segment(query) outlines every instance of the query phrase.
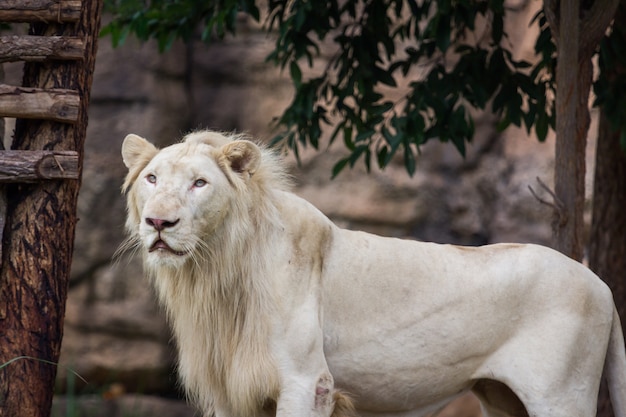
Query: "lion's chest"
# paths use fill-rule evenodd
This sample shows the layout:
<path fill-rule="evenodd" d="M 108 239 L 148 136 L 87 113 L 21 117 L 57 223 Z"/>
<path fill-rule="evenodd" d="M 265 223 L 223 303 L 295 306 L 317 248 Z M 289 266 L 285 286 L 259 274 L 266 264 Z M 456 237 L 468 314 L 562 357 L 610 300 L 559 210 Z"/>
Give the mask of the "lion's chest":
<path fill-rule="evenodd" d="M 235 308 L 235 300 L 217 296 L 215 290 L 203 285 L 189 285 L 172 288 L 165 284 L 160 286 L 161 299 L 167 308 L 176 339 L 179 356 L 178 370 L 182 381 L 188 393 L 205 411 L 217 408 L 230 409 L 236 415 L 253 415 L 266 404 L 267 398 L 276 398 L 276 368 L 267 348 L 270 344 L 267 340 L 269 333 L 265 321 L 260 323 L 253 319 L 255 311 Z M 246 301 L 246 296 L 230 294 L 241 302 Z M 196 278 L 193 282 L 207 282 L 206 277 L 201 281 Z M 250 305 L 256 304 L 250 301 Z"/>

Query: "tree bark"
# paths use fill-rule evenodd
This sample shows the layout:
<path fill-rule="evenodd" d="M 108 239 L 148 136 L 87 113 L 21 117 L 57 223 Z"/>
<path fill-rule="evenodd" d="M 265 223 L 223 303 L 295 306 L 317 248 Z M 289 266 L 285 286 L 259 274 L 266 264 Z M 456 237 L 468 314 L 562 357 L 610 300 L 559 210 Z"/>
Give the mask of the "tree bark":
<path fill-rule="evenodd" d="M 626 323 L 626 243 L 626 152 L 619 144 L 620 131 L 613 130 L 603 108 L 601 106 L 594 180 L 592 219 L 589 249 L 589 267 L 607 283 L 613 292 L 617 308 L 621 318 L 623 330 Z M 602 76 L 610 80 L 617 80 L 626 78 L 626 57 L 614 57 L 611 61 L 615 64 L 610 68 L 602 68 Z M 598 417 L 612 417 L 613 413 L 606 387 L 603 385 L 599 395 L 598 410 Z M 626 1 L 622 0 L 615 16 L 615 22 L 626 22 Z M 614 27 L 612 36 L 618 36 L 618 42 L 626 43 L 626 28 Z"/>
<path fill-rule="evenodd" d="M 557 139 L 555 147 L 555 193 L 558 199 L 553 222 L 554 243 L 556 249 L 577 260 L 582 259 L 583 247 L 583 226 L 584 188 L 586 132 L 589 124 L 588 115 L 579 120 L 579 103 L 587 90 L 587 95 L 591 84 L 591 79 L 582 81 L 586 74 L 579 74 L 579 0 L 571 0 L 560 3 L 560 20 L 558 34 L 558 50 L 556 80 L 558 88 L 556 99 L 556 127 Z"/>
<path fill-rule="evenodd" d="M 612 290 L 618 311 L 622 320 L 622 328 L 626 319 L 626 269 L 626 154 L 619 144 L 619 132 L 612 131 L 605 116 L 601 115 L 597 149 L 594 187 L 593 212 L 589 251 L 589 267 L 606 282 Z M 604 386 L 600 393 L 598 416 L 609 417 L 613 415 L 607 391 Z"/>
<path fill-rule="evenodd" d="M 33 185 L 17 184 L 7 186 L 8 208 L 3 244 L 4 250 L 0 272 L 0 363 L 5 363 L 15 358 L 26 356 L 56 363 L 59 358 L 76 218 L 76 204 L 80 180 L 43 181 Z M 80 22 L 67 25 L 36 24 L 31 27 L 31 35 L 78 36 L 85 40 L 85 56 L 83 62 L 59 63 L 29 63 L 25 64 L 24 83 L 25 87 L 77 89 L 81 98 L 77 124 L 71 124 L 33 120 L 18 120 L 12 148 L 18 150 L 78 151 L 80 171 L 87 123 L 87 108 L 96 53 L 102 0 L 84 0 Z M 0 370 L 0 417 L 32 417 L 49 416 L 57 367 L 35 359 L 22 359 L 13 362 Z"/>
<path fill-rule="evenodd" d="M 584 245 L 584 194 L 586 141 L 590 122 L 588 103 L 593 73 L 592 56 L 614 15 L 619 0 L 612 0 L 591 3 L 589 9 L 585 9 L 579 0 L 560 1 L 546 0 L 544 4 L 544 10 L 557 45 L 557 60 L 556 83 L 558 88 L 556 102 L 557 138 L 555 148 L 555 193 L 556 197 L 553 226 L 553 242 L 556 249 L 576 260 L 582 260 Z"/>
<path fill-rule="evenodd" d="M 4 185 L 0 184 L 0 262 L 2 258 L 2 236 L 4 231 L 4 227 L 6 219 L 6 194 Z M 5 121 L 4 117 L 0 117 L 0 151 L 5 149 L 4 143 L 5 127 Z M 0 62 L 0 83 L 4 83 L 4 67 Z"/>

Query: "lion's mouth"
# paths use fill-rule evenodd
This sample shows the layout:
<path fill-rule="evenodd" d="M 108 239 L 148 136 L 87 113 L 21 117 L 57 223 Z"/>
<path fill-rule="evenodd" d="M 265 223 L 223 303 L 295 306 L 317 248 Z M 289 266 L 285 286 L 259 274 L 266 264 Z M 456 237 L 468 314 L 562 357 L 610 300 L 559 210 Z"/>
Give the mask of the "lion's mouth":
<path fill-rule="evenodd" d="M 166 251 L 178 256 L 183 256 L 185 253 L 181 251 L 177 251 L 173 249 L 163 240 L 159 238 L 153 244 L 149 249 L 149 252 L 160 251 Z"/>

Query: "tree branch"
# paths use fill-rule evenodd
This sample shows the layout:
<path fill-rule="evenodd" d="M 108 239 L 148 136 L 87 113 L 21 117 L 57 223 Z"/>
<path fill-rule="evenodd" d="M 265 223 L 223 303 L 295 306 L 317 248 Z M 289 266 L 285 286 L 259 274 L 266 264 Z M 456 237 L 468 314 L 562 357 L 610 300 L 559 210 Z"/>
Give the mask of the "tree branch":
<path fill-rule="evenodd" d="M 605 35 L 608 27 L 615 15 L 619 0 L 604 0 L 600 1 L 591 2 L 591 8 L 585 11 L 582 15 L 581 28 L 581 33 L 585 35 L 580 37 L 580 43 L 579 47 L 584 60 L 588 57 L 592 56 L 598 44 Z"/>
<path fill-rule="evenodd" d="M 548 206 L 553 209 L 559 225 L 564 225 L 567 221 L 567 211 L 563 203 L 551 189 L 537 176 L 536 179 L 540 186 L 542 188 L 552 197 L 552 201 L 545 200 L 538 195 L 530 185 L 527 185 L 531 193 L 540 203 Z"/>

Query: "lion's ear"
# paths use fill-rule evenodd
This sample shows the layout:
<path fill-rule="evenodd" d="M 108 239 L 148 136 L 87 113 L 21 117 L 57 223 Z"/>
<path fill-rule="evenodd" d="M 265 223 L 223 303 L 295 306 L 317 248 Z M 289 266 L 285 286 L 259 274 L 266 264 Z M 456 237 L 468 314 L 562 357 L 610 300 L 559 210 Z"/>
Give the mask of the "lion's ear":
<path fill-rule="evenodd" d="M 121 190 L 125 193 L 136 179 L 141 171 L 158 152 L 157 148 L 145 139 L 139 136 L 132 134 L 128 134 L 124 140 L 122 146 L 122 154 L 123 162 L 129 170 Z"/>
<path fill-rule="evenodd" d="M 122 156 L 124 164 L 130 169 L 139 163 L 143 164 L 150 160 L 158 151 L 158 150 L 155 146 L 145 139 L 135 134 L 130 134 L 125 137 L 122 146 Z"/>
<path fill-rule="evenodd" d="M 221 149 L 223 156 L 222 160 L 225 165 L 237 174 L 247 174 L 245 177 L 246 179 L 252 176 L 258 168 L 261 162 L 261 151 L 258 146 L 251 142 L 246 140 L 237 140 L 224 145 Z"/>

